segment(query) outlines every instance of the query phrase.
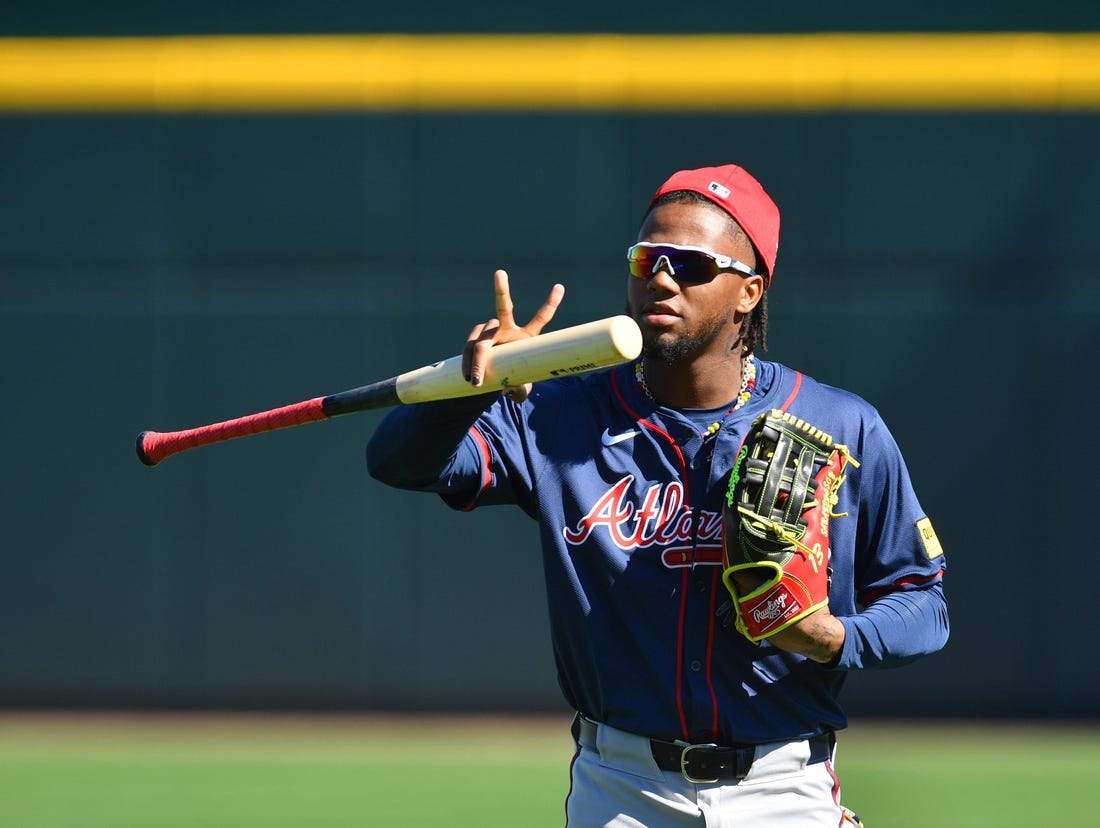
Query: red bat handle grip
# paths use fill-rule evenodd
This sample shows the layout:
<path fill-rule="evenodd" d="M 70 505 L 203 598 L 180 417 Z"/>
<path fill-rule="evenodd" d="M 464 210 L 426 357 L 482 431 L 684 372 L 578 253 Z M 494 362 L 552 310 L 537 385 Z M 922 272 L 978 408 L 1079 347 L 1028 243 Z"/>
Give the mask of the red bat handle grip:
<path fill-rule="evenodd" d="M 231 420 L 186 430 L 164 433 L 152 431 L 145 431 L 138 435 L 136 448 L 139 459 L 146 465 L 153 466 L 169 456 L 189 449 L 236 438 L 303 424 L 324 419 L 328 416 L 323 410 L 324 396 Z"/>

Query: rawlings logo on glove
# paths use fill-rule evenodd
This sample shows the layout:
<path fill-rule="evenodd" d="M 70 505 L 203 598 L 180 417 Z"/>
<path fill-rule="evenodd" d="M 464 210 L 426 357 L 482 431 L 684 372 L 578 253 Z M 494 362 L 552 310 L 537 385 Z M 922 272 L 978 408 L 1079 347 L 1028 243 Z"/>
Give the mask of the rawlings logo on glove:
<path fill-rule="evenodd" d="M 737 614 L 736 628 L 750 640 L 757 642 L 785 629 L 828 603 L 829 579 L 829 519 L 844 516 L 833 512 L 847 464 L 859 467 L 844 445 L 834 444 L 831 436 L 789 413 L 775 409 L 757 418 L 743 444 L 731 473 L 723 511 L 725 568 L 722 579 L 732 595 Z"/>

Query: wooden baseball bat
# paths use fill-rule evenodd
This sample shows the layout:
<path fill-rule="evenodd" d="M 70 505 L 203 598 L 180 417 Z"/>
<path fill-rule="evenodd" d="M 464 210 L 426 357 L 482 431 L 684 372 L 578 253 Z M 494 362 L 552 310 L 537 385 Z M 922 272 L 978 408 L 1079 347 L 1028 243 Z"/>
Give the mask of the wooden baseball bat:
<path fill-rule="evenodd" d="M 462 376 L 460 355 L 365 386 L 197 428 L 171 432 L 143 431 L 136 440 L 136 452 L 142 463 L 153 466 L 168 457 L 189 449 L 237 438 L 317 421 L 353 412 L 402 404 L 457 398 L 598 369 L 634 359 L 641 352 L 641 334 L 635 322 L 627 316 L 615 316 L 497 346 L 492 349 L 482 385 L 475 388 Z"/>

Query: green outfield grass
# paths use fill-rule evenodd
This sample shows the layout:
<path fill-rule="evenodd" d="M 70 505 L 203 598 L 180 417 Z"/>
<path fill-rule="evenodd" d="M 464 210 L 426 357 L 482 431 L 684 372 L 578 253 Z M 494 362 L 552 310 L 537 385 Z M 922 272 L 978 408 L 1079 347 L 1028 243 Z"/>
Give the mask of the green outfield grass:
<path fill-rule="evenodd" d="M 362 826 L 522 828 L 563 825 L 571 747 L 566 720 L 374 717 L 39 715 L 0 715 L 0 826 L 7 828 L 126 828 L 198 828 L 208 826 Z M 872 828 L 1057 826 L 1061 828 L 1096 825 L 1100 816 L 1100 727 L 1063 725 L 893 724 L 856 722 L 842 737 L 838 763 L 846 801 Z"/>

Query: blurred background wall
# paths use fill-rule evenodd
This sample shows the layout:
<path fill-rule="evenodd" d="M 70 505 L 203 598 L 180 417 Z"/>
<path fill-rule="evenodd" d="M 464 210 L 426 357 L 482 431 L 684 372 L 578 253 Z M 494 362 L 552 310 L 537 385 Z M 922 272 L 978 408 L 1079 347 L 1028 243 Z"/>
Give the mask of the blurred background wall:
<path fill-rule="evenodd" d="M 0 344 L 4 478 L 0 509 L 0 706 L 562 710 L 553 670 L 535 529 L 517 510 L 453 514 L 434 498 L 390 491 L 366 477 L 362 450 L 380 413 L 364 413 L 184 454 L 151 471 L 133 457 L 137 432 L 189 427 L 364 384 L 455 353 L 472 324 L 492 314 L 491 271 L 509 269 L 520 316 L 534 309 L 555 280 L 568 288 L 554 328 L 620 312 L 626 283 L 621 260 L 650 194 L 673 169 L 736 161 L 757 174 L 784 211 L 768 356 L 860 394 L 880 409 L 907 457 L 920 496 L 948 552 L 953 635 L 945 652 L 904 670 L 854 676 L 845 691 L 852 714 L 943 716 L 1095 716 L 1100 670 L 1082 651 L 1100 632 L 1093 606 L 1089 515 L 1100 494 L 1088 458 L 1098 399 L 1100 292 L 1100 107 L 1049 99 L 1002 105 L 677 107 L 660 97 L 623 107 L 270 107 L 262 111 L 21 105 L 0 89 Z M 632 4 L 374 6 L 362 3 L 38 3 L 0 11 L 4 37 L 316 33 L 668 33 L 1100 31 L 1095 3 L 1002 4 L 994 11 L 933 2 L 887 11 L 879 3 L 679 4 L 656 13 Z M 672 66 L 696 56 L 656 49 L 651 60 Z M 749 71 L 729 53 L 728 72 Z"/>

